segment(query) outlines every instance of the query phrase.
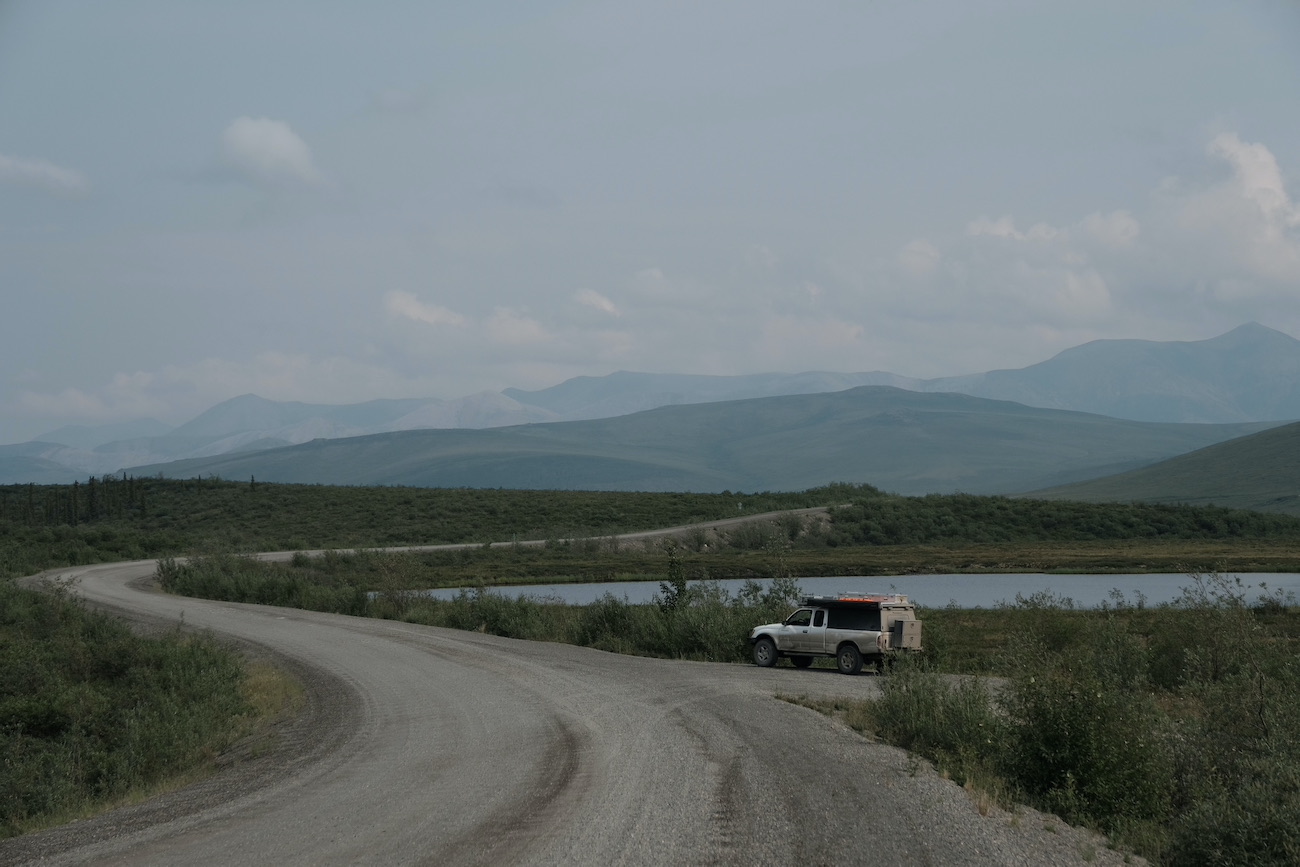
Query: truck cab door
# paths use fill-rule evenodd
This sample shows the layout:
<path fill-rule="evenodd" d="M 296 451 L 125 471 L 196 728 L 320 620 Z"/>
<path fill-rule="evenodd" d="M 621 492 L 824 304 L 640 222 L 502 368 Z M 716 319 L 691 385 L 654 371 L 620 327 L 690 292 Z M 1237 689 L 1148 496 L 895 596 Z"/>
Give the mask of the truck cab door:
<path fill-rule="evenodd" d="M 813 617 L 813 609 L 801 607 L 784 620 L 781 628 L 775 637 L 778 648 L 783 651 L 799 651 L 805 649 L 809 631 Z"/>
<path fill-rule="evenodd" d="M 791 631 L 789 651 L 795 652 L 818 653 L 822 652 L 824 647 L 827 621 L 827 613 L 825 609 L 816 608 L 812 609 L 803 609 L 795 613 L 801 615 L 800 624 Z"/>

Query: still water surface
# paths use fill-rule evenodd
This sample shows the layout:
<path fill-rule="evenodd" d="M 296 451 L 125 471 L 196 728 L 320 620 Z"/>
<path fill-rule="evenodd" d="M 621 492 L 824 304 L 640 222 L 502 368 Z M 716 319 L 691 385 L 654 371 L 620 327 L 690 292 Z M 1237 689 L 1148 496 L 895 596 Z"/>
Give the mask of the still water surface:
<path fill-rule="evenodd" d="M 1193 581 L 1187 574 L 1092 574 L 1070 575 L 1029 574 L 938 574 L 922 575 L 858 577 L 811 577 L 798 579 L 803 592 L 819 594 L 844 593 L 904 593 L 922 606 L 942 607 L 952 603 L 962 608 L 995 607 L 1001 602 L 1014 603 L 1018 594 L 1026 597 L 1043 591 L 1072 599 L 1077 607 L 1096 607 L 1105 602 L 1114 603 L 1113 591 L 1119 591 L 1130 605 L 1143 599 L 1148 606 L 1177 600 Z M 650 602 L 661 590 L 659 582 L 616 582 L 612 583 L 503 586 L 492 590 L 503 595 L 555 599 L 572 604 L 588 604 L 609 593 L 633 603 Z M 1259 597 L 1261 582 L 1271 592 L 1278 589 L 1300 596 L 1300 573 L 1231 573 L 1229 577 L 1240 578 L 1250 599 Z M 718 581 L 733 596 L 743 586 L 743 579 Z M 434 598 L 452 598 L 457 590 L 428 591 Z"/>

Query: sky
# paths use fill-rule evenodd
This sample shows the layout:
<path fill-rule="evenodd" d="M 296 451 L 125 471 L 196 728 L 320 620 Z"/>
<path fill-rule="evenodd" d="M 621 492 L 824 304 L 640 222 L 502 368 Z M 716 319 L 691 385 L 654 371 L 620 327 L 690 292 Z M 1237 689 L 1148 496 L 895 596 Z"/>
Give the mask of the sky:
<path fill-rule="evenodd" d="M 1212 0 L 970 0 L 509 2 L 64 0 L 0 0 L 0 442 L 21 442 L 66 424 L 96 425 L 149 417 L 176 425 L 235 395 L 336 404 L 388 397 L 453 398 L 510 387 L 534 389 L 615 371 L 715 374 L 825 370 L 938 377 L 1025 366 L 1094 339 L 1202 340 L 1254 321 L 1300 337 L 1300 3 Z"/>

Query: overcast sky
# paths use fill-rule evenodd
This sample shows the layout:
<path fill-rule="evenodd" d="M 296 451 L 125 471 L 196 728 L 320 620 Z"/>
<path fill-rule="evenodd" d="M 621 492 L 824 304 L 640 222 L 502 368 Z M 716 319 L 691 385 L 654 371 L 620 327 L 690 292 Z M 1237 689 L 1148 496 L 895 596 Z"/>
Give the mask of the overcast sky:
<path fill-rule="evenodd" d="M 1206 339 L 1253 320 L 1300 337 L 1300 5 L 1293 2 L 877 0 L 846 2 L 369 2 L 0 1 L 0 442 L 19 442 L 56 427 L 151 417 L 176 425 L 218 402 L 250 391 L 271 399 L 344 404 L 379 397 L 454 397 L 623 370 L 715 374 L 882 370 L 923 378 L 1025 366 L 1093 338 Z"/>

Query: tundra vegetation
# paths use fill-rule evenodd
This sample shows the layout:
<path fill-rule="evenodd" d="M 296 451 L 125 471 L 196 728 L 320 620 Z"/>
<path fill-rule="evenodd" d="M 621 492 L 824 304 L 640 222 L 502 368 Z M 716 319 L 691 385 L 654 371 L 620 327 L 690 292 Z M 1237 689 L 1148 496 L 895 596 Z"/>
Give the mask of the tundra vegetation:
<path fill-rule="evenodd" d="M 1300 829 L 1300 696 L 1294 694 L 1299 631 L 1292 601 L 1274 595 L 1250 605 L 1244 588 L 1213 571 L 1300 570 L 1300 520 L 1286 516 L 1212 508 L 1082 504 L 965 496 L 895 497 L 866 486 L 835 486 L 802 493 L 691 495 L 329 488 L 207 481 L 141 483 L 144 506 L 96 495 L 104 514 L 86 513 L 86 489 L 0 489 L 0 565 L 11 575 L 48 566 L 141 556 L 160 556 L 159 578 L 173 592 L 397 619 L 665 657 L 736 661 L 748 659 L 748 630 L 788 613 L 802 575 L 895 573 L 910 571 L 1193 571 L 1206 573 L 1179 604 L 1153 607 L 1119 598 L 1102 610 L 1075 610 L 1067 600 L 1037 596 L 997 610 L 925 609 L 927 652 L 919 662 L 899 665 L 876 704 L 830 708 L 860 728 L 931 759 L 941 771 L 991 798 L 1029 803 L 1104 830 L 1120 844 L 1167 863 L 1295 862 Z M 500 583 L 612 580 L 625 578 L 661 581 L 655 604 L 635 605 L 611 594 L 587 607 L 501 596 L 490 589 Z M 833 506 L 825 517 L 788 518 L 637 542 L 615 539 L 617 532 L 813 505 Z M 475 542 L 462 550 L 393 554 L 374 550 L 380 544 Z M 235 551 L 326 548 L 319 558 L 300 553 L 285 562 L 266 564 Z M 713 578 L 771 578 L 729 595 Z M 469 587 L 449 601 L 432 600 L 419 591 L 434 586 Z M 37 727 L 11 715 L 8 729 L 32 737 Z M 548 539 L 539 546 L 485 544 L 492 539 Z"/>
<path fill-rule="evenodd" d="M 163 784 L 211 765 L 215 755 L 248 731 L 258 718 L 257 677 L 248 672 L 240 659 L 211 639 L 175 630 L 148 638 L 136 635 L 117 619 L 90 610 L 62 593 L 40 594 L 0 581 L 0 757 L 0 839 L 78 816 L 97 806 L 123 802 L 146 795 Z"/>
<path fill-rule="evenodd" d="M 980 802 L 1025 803 L 1108 833 L 1115 842 L 1160 863 L 1179 865 L 1300 864 L 1300 647 L 1295 600 L 1273 593 L 1248 605 L 1248 587 L 1239 580 L 1214 574 L 1191 576 L 1180 601 L 1150 609 L 1118 597 L 1101 610 L 1076 611 L 1067 599 L 1039 595 L 990 612 L 924 612 L 941 636 L 938 651 L 922 660 L 903 660 L 882 683 L 882 698 L 873 702 L 800 702 L 839 716 L 855 728 L 931 760 L 939 771 L 977 793 Z M 948 678 L 945 673 L 974 668 L 999 678 Z"/>

